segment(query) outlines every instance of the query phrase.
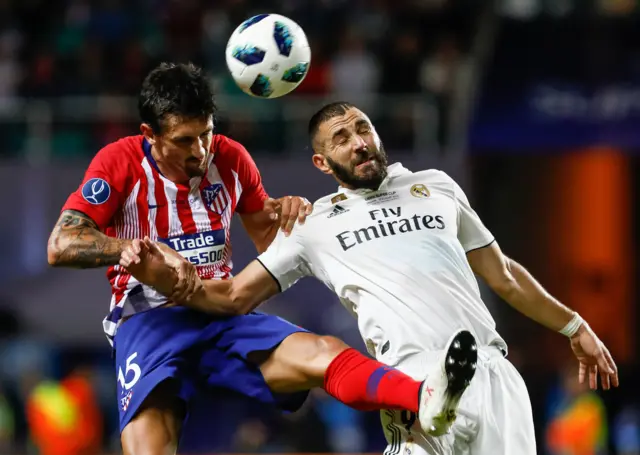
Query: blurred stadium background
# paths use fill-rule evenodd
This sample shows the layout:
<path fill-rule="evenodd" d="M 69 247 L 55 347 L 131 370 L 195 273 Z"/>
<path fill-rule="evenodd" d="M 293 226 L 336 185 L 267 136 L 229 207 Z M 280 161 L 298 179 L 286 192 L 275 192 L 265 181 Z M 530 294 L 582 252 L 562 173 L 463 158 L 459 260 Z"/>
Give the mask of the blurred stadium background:
<path fill-rule="evenodd" d="M 138 131 L 134 97 L 145 72 L 162 60 L 193 61 L 209 69 L 219 92 L 220 130 L 245 144 L 256 159 L 271 195 L 300 194 L 312 199 L 334 189 L 334 183 L 311 168 L 305 125 L 311 112 L 326 100 L 347 99 L 369 111 L 392 158 L 411 168 L 437 167 L 457 178 L 505 251 L 525 264 L 551 292 L 582 313 L 609 346 L 623 373 L 620 390 L 593 394 L 576 385 L 568 342 L 525 319 L 487 291 L 485 297 L 510 348 L 510 358 L 527 380 L 534 408 L 540 454 L 567 455 L 640 454 L 636 267 L 640 129 L 640 2 L 636 0 L 128 0 L 0 0 L 0 449 L 0 453 L 87 454 L 119 453 L 114 368 L 100 322 L 108 308 L 108 289 L 103 270 L 79 271 L 48 269 L 45 250 L 47 237 L 67 195 L 78 185 L 88 161 L 103 144 Z M 384 446 L 377 414 L 353 412 L 316 391 L 302 411 L 285 417 L 224 393 L 210 405 L 220 409 L 218 419 L 202 430 L 211 436 L 210 452 L 381 452 Z M 310 75 L 293 95 L 270 101 L 254 100 L 240 92 L 227 75 L 223 53 L 227 38 L 239 22 L 258 12 L 284 13 L 302 25 L 311 40 L 313 58 Z M 363 349 L 354 323 L 332 295 L 319 284 L 308 281 L 267 304 L 266 308 L 319 333 L 334 334 Z M 243 267 L 255 254 L 239 226 L 233 236 L 236 267 Z M 84 440 L 85 451 L 73 451 L 64 442 Z"/>

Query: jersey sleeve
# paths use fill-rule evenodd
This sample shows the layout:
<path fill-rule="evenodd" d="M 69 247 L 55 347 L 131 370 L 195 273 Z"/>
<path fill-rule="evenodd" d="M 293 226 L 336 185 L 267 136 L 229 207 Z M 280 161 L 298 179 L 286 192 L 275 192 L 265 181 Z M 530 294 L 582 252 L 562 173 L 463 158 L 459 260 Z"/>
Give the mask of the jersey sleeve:
<path fill-rule="evenodd" d="M 263 209 L 264 202 L 268 197 L 263 185 L 260 173 L 253 159 L 245 148 L 241 145 L 237 144 L 239 164 L 238 165 L 238 177 L 242 188 L 242 192 L 236 208 L 237 213 L 253 213 Z"/>
<path fill-rule="evenodd" d="M 493 235 L 483 223 L 475 211 L 471 206 L 466 195 L 460 186 L 456 182 L 452 180 L 454 187 L 455 196 L 458 212 L 458 238 L 466 253 L 467 252 L 487 246 L 495 240 Z"/>
<path fill-rule="evenodd" d="M 82 182 L 76 191 L 69 196 L 61 211 L 74 210 L 79 211 L 90 217 L 98 226 L 103 231 L 109 226 L 114 215 L 123 204 L 128 180 L 127 160 L 123 159 L 123 151 L 113 144 L 99 151 L 90 164 L 86 171 Z"/>
<path fill-rule="evenodd" d="M 266 251 L 260 255 L 257 259 L 265 268 L 277 282 L 281 292 L 291 287 L 301 278 L 312 275 L 309 265 L 304 256 L 304 247 L 302 242 L 300 236 L 295 234 L 295 228 L 291 235 L 287 238 L 280 229 L 274 240 Z"/>

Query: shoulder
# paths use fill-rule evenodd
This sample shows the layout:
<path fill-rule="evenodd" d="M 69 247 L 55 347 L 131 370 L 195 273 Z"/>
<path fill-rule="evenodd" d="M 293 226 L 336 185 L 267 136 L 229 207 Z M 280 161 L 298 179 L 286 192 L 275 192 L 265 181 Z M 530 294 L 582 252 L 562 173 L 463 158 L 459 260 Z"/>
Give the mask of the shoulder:
<path fill-rule="evenodd" d="M 423 182 L 426 184 L 451 184 L 455 181 L 445 172 L 441 170 L 437 169 L 425 169 L 415 172 L 413 172 L 405 176 L 401 177 L 407 179 L 407 181 L 415 181 L 416 183 Z"/>
<path fill-rule="evenodd" d="M 127 159 L 127 160 L 141 158 L 144 153 L 142 147 L 143 136 L 128 136 L 108 144 L 98 151 L 98 155 L 105 159 L 116 159 L 120 160 Z"/>
<path fill-rule="evenodd" d="M 312 216 L 322 212 L 330 209 L 334 205 L 342 200 L 345 200 L 346 198 L 344 194 L 340 192 L 335 192 L 317 199 L 313 204 L 314 210 Z"/>
<path fill-rule="evenodd" d="M 407 185 L 416 186 L 424 186 L 430 192 L 434 191 L 452 196 L 459 191 L 459 187 L 453 178 L 444 171 L 436 169 L 426 169 L 405 175 L 396 180 L 396 184 L 403 186 Z"/>
<path fill-rule="evenodd" d="M 144 154 L 142 147 L 142 136 L 131 136 L 120 139 L 105 146 L 97 152 L 87 170 L 86 178 L 90 178 L 90 181 L 85 182 L 85 186 L 89 184 L 107 185 L 124 192 L 128 187 L 144 173 L 142 165 Z"/>
<path fill-rule="evenodd" d="M 254 166 L 255 166 L 254 162 L 246 148 L 240 143 L 226 136 L 218 134 L 214 136 L 211 147 L 217 164 L 223 163 L 235 167 L 249 163 Z"/>
<path fill-rule="evenodd" d="M 313 211 L 307 218 L 303 225 L 296 224 L 296 228 L 301 237 L 308 236 L 317 237 L 318 233 L 324 232 L 326 224 L 333 224 L 336 216 L 348 212 L 354 208 L 353 203 L 358 204 L 359 197 L 348 199 L 342 192 L 335 192 L 322 197 L 316 200 L 313 204 Z"/>
<path fill-rule="evenodd" d="M 253 188 L 257 190 L 262 187 L 262 181 L 260 173 L 253 159 L 243 145 L 234 140 L 222 135 L 216 135 L 212 143 L 212 151 L 214 154 L 212 162 L 216 167 L 224 180 L 232 178 L 239 182 L 242 188 L 246 189 Z M 263 201 L 267 198 L 266 194 L 261 194 L 256 203 L 261 210 Z M 244 206 L 241 211 L 246 210 L 253 211 Z"/>
<path fill-rule="evenodd" d="M 118 168 L 128 167 L 132 163 L 140 163 L 144 154 L 142 147 L 142 136 L 129 136 L 108 144 L 98 151 L 94 158 L 93 163 L 106 165 Z"/>

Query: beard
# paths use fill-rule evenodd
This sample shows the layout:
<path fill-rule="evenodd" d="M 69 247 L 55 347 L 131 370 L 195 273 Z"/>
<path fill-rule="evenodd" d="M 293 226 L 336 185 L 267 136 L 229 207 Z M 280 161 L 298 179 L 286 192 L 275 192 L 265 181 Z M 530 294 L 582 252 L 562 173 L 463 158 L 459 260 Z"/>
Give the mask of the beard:
<path fill-rule="evenodd" d="M 189 178 L 202 177 L 205 175 L 207 161 L 208 157 L 206 157 L 201 161 L 194 158 L 190 158 L 186 160 L 185 165 L 185 172 Z"/>
<path fill-rule="evenodd" d="M 355 189 L 364 189 L 377 190 L 387 175 L 387 166 L 388 162 L 386 152 L 381 142 L 380 148 L 372 153 L 370 150 L 358 152 L 357 158 L 351 163 L 347 165 L 340 164 L 328 157 L 325 158 L 335 177 L 345 186 Z M 357 166 L 368 161 L 372 159 L 372 169 L 365 170 L 360 174 L 358 173 Z"/>

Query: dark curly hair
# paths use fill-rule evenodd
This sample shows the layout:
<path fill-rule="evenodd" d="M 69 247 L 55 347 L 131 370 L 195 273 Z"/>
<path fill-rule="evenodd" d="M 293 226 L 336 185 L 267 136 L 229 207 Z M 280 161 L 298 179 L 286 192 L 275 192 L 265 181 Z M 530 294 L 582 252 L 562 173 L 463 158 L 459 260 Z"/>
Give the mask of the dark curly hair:
<path fill-rule="evenodd" d="M 150 125 L 156 134 L 161 134 L 163 127 L 163 122 L 168 115 L 176 115 L 189 119 L 215 117 L 217 110 L 214 98 L 213 88 L 209 80 L 200 68 L 190 63 L 186 64 L 162 63 L 148 74 L 143 82 L 138 101 L 138 108 L 141 121 Z"/>

